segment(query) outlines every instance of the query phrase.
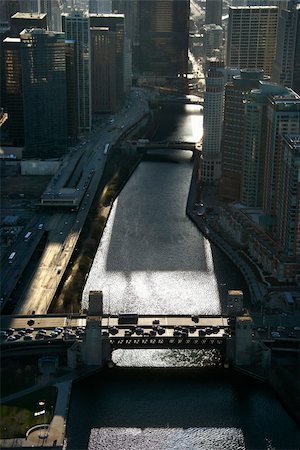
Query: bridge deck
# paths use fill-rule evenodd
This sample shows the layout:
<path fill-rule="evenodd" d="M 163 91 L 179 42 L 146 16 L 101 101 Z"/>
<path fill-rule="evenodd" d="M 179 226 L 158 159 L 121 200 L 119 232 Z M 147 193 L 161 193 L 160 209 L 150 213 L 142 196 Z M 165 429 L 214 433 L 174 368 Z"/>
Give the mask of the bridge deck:
<path fill-rule="evenodd" d="M 36 329 L 40 328 L 49 329 L 57 327 L 69 328 L 80 327 L 85 327 L 86 323 L 86 315 L 79 316 L 53 315 L 25 315 L 23 316 L 1 316 L 0 321 L 0 325 L 1 329 L 13 328 L 18 329 L 28 328 L 28 320 L 34 320 L 34 325 L 31 325 Z M 183 316 L 167 315 L 139 315 L 138 320 L 136 325 L 143 328 L 152 326 L 152 323 L 155 319 L 160 321 L 160 325 L 164 327 L 185 326 L 191 326 L 196 324 L 195 323 L 190 315 Z M 198 322 L 196 325 L 202 327 L 217 326 L 221 327 L 228 326 L 227 317 L 219 316 L 199 316 Z M 102 327 L 105 328 L 109 326 L 118 326 L 118 315 L 110 316 L 104 315 L 102 319 Z M 129 327 L 123 324 L 122 327 Z"/>

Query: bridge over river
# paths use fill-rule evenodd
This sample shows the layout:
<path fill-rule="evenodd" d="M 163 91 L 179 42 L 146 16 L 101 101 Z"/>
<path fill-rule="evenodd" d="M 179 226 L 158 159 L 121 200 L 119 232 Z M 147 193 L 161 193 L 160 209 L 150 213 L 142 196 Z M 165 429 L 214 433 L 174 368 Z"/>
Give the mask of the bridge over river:
<path fill-rule="evenodd" d="M 56 353 L 65 353 L 73 344 L 86 345 L 89 341 L 88 332 L 92 329 L 92 353 L 101 352 L 102 347 L 109 345 L 109 354 L 115 349 L 175 349 L 218 350 L 226 360 L 230 357 L 230 353 L 236 342 L 236 332 L 239 333 L 239 326 L 236 330 L 236 322 L 224 316 L 212 315 L 200 316 L 180 315 L 139 315 L 134 322 L 124 323 L 118 315 L 95 317 L 77 314 L 71 315 L 51 315 L 24 316 L 2 316 L 0 320 L 2 333 L 0 344 L 3 358 L 9 355 L 13 357 L 27 353 L 41 355 Z M 300 339 L 276 338 L 263 337 L 256 331 L 253 335 L 254 341 L 259 341 L 276 350 L 291 351 L 297 351 Z M 94 330 L 95 322 L 101 326 L 98 330 L 98 338 Z"/>

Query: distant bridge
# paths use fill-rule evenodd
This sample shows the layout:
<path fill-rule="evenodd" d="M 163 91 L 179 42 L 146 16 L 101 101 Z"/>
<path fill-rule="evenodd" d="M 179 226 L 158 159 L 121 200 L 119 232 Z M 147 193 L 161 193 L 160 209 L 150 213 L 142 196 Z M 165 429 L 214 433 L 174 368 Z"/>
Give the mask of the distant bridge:
<path fill-rule="evenodd" d="M 143 152 L 143 150 L 146 154 L 147 150 L 150 150 L 171 149 L 184 150 L 189 150 L 193 152 L 197 149 L 198 149 L 198 143 L 193 142 L 181 141 L 151 141 L 149 142 L 145 142 L 141 143 L 137 142 L 137 149 Z"/>
<path fill-rule="evenodd" d="M 169 97 L 165 96 L 161 98 L 158 99 L 158 103 L 161 104 L 170 104 L 168 103 L 175 104 L 184 104 L 203 105 L 204 103 L 204 99 L 195 95 L 190 95 L 186 96 L 171 96 Z"/>

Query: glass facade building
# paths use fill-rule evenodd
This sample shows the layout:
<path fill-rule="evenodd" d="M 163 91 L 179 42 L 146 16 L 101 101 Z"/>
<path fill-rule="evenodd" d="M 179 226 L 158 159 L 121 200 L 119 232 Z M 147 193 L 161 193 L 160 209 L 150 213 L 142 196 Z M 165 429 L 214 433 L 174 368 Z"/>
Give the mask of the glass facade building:
<path fill-rule="evenodd" d="M 91 128 L 91 123 L 92 119 L 91 114 L 91 81 L 90 58 L 90 20 L 87 14 L 80 11 L 74 11 L 69 14 L 62 15 L 62 27 L 67 39 L 74 40 L 76 47 L 77 82 L 78 114 L 79 131 L 89 131 Z"/>
<path fill-rule="evenodd" d="M 40 29 L 25 30 L 20 34 L 21 42 L 22 80 L 23 88 L 25 144 L 25 157 L 51 158 L 62 155 L 66 151 L 67 135 L 66 86 L 65 37 L 63 33 L 48 32 Z"/>

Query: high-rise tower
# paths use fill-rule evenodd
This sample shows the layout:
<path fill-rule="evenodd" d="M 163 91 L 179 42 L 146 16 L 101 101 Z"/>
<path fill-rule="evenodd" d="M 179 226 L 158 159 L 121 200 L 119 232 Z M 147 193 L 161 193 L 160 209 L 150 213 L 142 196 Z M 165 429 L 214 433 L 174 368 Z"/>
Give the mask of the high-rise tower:
<path fill-rule="evenodd" d="M 201 171 L 201 177 L 202 181 L 212 183 L 216 182 L 220 179 L 221 173 L 221 143 L 223 116 L 224 100 L 224 86 L 225 82 L 224 69 L 224 63 L 217 60 L 208 61 L 208 67 L 205 78 L 206 82 L 206 88 L 204 96 L 203 136 L 202 158 Z"/>
<path fill-rule="evenodd" d="M 14 145 L 24 145 L 24 123 L 22 87 L 22 70 L 21 61 L 20 38 L 18 37 L 14 38 L 8 37 L 3 42 L 3 57 L 4 79 L 4 91 L 5 103 L 9 116 L 9 135 Z"/>
<path fill-rule="evenodd" d="M 77 71 L 78 106 L 78 115 L 79 131 L 89 131 L 91 128 L 91 81 L 90 58 L 90 21 L 88 15 L 80 11 L 74 11 L 70 13 L 62 15 L 62 27 L 67 39 L 74 40 L 76 45 Z"/>
<path fill-rule="evenodd" d="M 277 46 L 276 57 L 273 67 L 272 78 L 274 81 L 291 88 L 300 94 L 300 4 L 295 1 L 290 1 L 289 4 L 288 9 L 283 9 L 280 14 L 278 24 Z"/>
<path fill-rule="evenodd" d="M 260 7 L 253 6 L 249 7 L 229 7 L 229 17 L 227 35 L 226 65 L 230 67 L 236 67 L 248 69 L 258 68 L 263 69 L 265 74 L 271 76 L 273 62 L 275 58 L 276 51 L 277 23 L 278 8 L 275 6 Z"/>
<path fill-rule="evenodd" d="M 249 70 L 243 69 L 241 74 L 233 77 L 232 82 L 225 85 L 225 95 L 224 118 L 222 145 L 222 176 L 220 186 L 220 196 L 224 199 L 231 201 L 240 201 L 242 176 L 242 163 L 244 136 L 245 118 L 245 105 L 244 103 L 246 94 L 259 86 L 259 80 L 263 79 L 263 70 Z"/>
<path fill-rule="evenodd" d="M 139 40 L 138 61 L 137 61 L 139 76 L 143 77 L 153 83 L 168 82 L 168 86 L 179 86 L 181 81 L 185 85 L 188 68 L 188 51 L 189 29 L 189 0 L 183 0 L 179 1 L 175 0 L 149 0 L 140 2 L 138 19 L 139 25 Z"/>
<path fill-rule="evenodd" d="M 263 190 L 265 166 L 266 150 L 267 111 L 268 97 L 276 95 L 287 95 L 289 92 L 287 88 L 273 83 L 260 81 L 257 89 L 253 89 L 245 96 L 244 105 L 244 138 L 241 167 L 242 173 L 242 178 L 241 199 L 242 203 L 249 207 L 262 207 L 263 201 Z"/>
<path fill-rule="evenodd" d="M 273 230 L 276 229 L 276 220 L 279 195 L 278 186 L 281 168 L 280 163 L 281 141 L 281 137 L 288 133 L 299 133 L 300 125 L 300 96 L 288 87 L 288 93 L 284 95 L 270 96 L 268 99 L 267 122 L 266 150 L 265 171 L 263 191 L 263 206 L 267 215 L 274 219 Z"/>
<path fill-rule="evenodd" d="M 44 158 L 59 156 L 66 150 L 67 138 L 66 88 L 65 41 L 64 33 L 56 33 L 38 29 L 22 30 L 20 35 L 21 41 L 22 78 L 23 88 L 25 144 L 26 156 Z"/>
<path fill-rule="evenodd" d="M 295 134 L 287 134 L 282 138 L 280 156 L 280 174 L 278 187 L 279 191 L 278 199 L 277 220 L 278 238 L 286 253 L 290 256 L 296 257 L 300 255 L 300 133 Z"/>

